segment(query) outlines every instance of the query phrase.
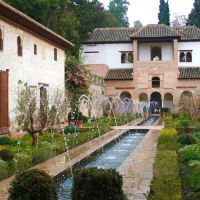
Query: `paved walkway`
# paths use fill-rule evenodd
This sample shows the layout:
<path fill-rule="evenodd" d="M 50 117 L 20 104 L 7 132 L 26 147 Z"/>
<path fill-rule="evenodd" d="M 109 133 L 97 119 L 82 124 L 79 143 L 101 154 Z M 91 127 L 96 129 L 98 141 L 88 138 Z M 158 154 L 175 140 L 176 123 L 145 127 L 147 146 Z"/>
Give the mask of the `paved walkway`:
<path fill-rule="evenodd" d="M 100 149 L 107 144 L 116 139 L 126 131 L 127 130 L 113 130 L 103 135 L 99 138 L 97 138 L 70 150 L 68 154 L 64 153 L 49 160 L 38 165 L 32 168 L 38 168 L 44 170 L 52 176 L 54 177 L 61 173 L 65 170 L 70 170 L 72 166 L 79 162 L 85 158 L 86 158 L 91 154 L 95 152 L 99 149 Z M 9 187 L 10 183 L 13 179 L 13 177 L 10 178 L 0 182 L 0 200 L 6 200 L 8 195 L 7 191 Z M 140 123 L 144 120 L 140 118 L 126 125 L 136 125 Z M 71 158 L 69 161 L 69 157 Z"/>
<path fill-rule="evenodd" d="M 136 148 L 130 155 L 126 160 L 120 167 L 118 170 L 119 172 L 123 177 L 123 189 L 128 199 L 129 200 L 146 200 L 145 194 L 147 194 L 150 188 L 149 188 L 153 175 L 153 164 L 156 152 L 156 142 L 158 135 L 159 131 L 151 130 L 150 130 Z M 156 122 L 159 123 L 159 121 Z"/>

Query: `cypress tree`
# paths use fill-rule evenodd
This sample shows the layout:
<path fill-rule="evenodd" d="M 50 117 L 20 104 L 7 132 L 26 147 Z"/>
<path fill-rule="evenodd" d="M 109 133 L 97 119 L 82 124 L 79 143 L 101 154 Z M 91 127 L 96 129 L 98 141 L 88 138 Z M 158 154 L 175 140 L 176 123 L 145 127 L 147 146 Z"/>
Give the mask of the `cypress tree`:
<path fill-rule="evenodd" d="M 193 7 L 189 15 L 188 16 L 187 25 L 194 25 L 198 27 L 199 29 L 200 27 L 200 0 L 195 0 L 193 6 Z"/>
<path fill-rule="evenodd" d="M 170 16 L 169 9 L 169 5 L 168 0 L 166 3 L 164 0 L 160 0 L 159 10 L 158 17 L 158 24 L 164 24 L 168 26 L 170 25 Z"/>

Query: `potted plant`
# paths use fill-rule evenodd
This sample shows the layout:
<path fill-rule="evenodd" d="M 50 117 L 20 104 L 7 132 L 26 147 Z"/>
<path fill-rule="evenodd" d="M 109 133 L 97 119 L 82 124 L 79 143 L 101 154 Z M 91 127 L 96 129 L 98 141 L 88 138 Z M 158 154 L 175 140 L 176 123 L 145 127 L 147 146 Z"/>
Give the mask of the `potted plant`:
<path fill-rule="evenodd" d="M 160 109 L 160 115 L 162 118 L 165 117 L 165 114 L 170 112 L 170 109 L 166 107 L 164 107 Z"/>
<path fill-rule="evenodd" d="M 73 110 L 69 112 L 68 117 L 68 121 L 69 125 L 74 125 L 81 126 L 83 123 L 83 117 L 82 112 L 75 110 L 74 112 Z"/>

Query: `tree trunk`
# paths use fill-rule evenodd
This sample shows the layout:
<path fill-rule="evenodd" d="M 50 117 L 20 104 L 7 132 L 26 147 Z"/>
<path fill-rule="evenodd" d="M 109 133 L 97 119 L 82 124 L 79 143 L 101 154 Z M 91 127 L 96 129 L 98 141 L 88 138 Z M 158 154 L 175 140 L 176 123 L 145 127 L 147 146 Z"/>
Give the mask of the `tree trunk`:
<path fill-rule="evenodd" d="M 35 133 L 30 135 L 32 136 L 32 146 L 35 147 L 36 147 L 37 143 L 37 134 Z"/>

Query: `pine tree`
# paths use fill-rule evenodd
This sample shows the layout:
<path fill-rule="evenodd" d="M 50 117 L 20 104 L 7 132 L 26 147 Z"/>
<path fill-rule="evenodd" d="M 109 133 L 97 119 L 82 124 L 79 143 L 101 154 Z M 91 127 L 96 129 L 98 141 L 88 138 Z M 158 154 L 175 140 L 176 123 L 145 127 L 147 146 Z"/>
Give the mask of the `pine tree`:
<path fill-rule="evenodd" d="M 200 0 L 195 0 L 193 6 L 193 8 L 188 16 L 187 25 L 194 25 L 198 27 L 199 29 L 200 27 Z"/>
<path fill-rule="evenodd" d="M 158 17 L 158 22 L 159 20 L 158 24 L 164 24 L 168 26 L 170 25 L 170 18 L 169 7 L 168 0 L 166 3 L 165 0 L 160 0 L 159 10 Z"/>

